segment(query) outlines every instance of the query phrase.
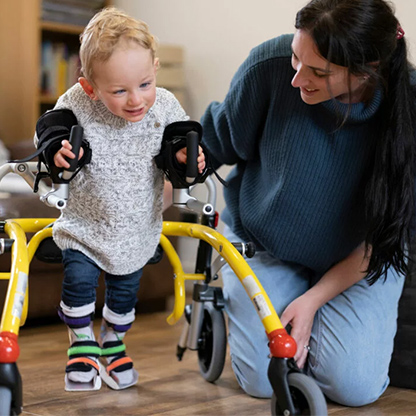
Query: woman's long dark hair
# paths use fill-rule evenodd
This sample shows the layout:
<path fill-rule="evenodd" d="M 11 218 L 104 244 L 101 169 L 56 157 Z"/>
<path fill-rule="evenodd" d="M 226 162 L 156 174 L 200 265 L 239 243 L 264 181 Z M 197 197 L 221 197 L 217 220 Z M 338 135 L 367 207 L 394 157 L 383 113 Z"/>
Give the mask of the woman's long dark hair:
<path fill-rule="evenodd" d="M 399 273 L 407 274 L 408 270 L 407 252 L 410 244 L 410 234 L 415 212 L 415 122 L 416 116 L 414 91 L 411 86 L 406 43 L 404 38 L 398 39 L 397 32 L 399 26 L 392 5 L 383 0 L 313 0 L 297 13 L 295 27 L 307 31 L 313 39 L 321 55 L 328 61 L 348 68 L 350 74 L 368 77 L 370 85 L 384 87 L 384 98 L 380 110 L 383 124 L 380 128 L 380 137 L 376 145 L 372 171 L 367 183 L 365 201 L 368 229 L 365 241 L 367 253 L 370 257 L 367 273 L 367 279 L 371 284 L 386 274 L 387 269 L 392 266 Z"/>

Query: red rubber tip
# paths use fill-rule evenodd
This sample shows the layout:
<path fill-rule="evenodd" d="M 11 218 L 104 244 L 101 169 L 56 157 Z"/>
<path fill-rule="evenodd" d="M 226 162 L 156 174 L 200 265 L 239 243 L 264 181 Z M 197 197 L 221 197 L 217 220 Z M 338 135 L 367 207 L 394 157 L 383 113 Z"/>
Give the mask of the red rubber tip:
<path fill-rule="evenodd" d="M 272 357 L 283 358 L 293 358 L 296 353 L 297 349 L 296 341 L 287 332 L 284 328 L 270 332 L 272 333 L 267 334 L 269 339 L 269 346 Z"/>
<path fill-rule="evenodd" d="M 18 358 L 20 353 L 20 349 L 17 342 L 17 335 L 13 333 L 9 332 L 0 332 L 0 363 L 12 363 L 16 362 Z"/>

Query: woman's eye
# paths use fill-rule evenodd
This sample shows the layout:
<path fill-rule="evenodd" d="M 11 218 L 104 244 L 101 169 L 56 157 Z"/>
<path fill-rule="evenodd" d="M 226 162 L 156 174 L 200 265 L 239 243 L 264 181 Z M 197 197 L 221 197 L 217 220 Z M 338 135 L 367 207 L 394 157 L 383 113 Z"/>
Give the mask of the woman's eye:
<path fill-rule="evenodd" d="M 324 78 L 328 76 L 328 74 L 324 73 L 320 73 L 314 72 L 314 75 L 319 78 Z"/>

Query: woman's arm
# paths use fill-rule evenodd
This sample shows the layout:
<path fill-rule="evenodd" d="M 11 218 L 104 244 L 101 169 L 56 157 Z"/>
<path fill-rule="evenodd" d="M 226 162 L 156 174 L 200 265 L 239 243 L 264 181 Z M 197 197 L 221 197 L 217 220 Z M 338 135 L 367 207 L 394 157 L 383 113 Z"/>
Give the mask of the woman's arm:
<path fill-rule="evenodd" d="M 269 81 L 270 72 L 265 70 L 265 64 L 254 59 L 251 53 L 234 76 L 227 94 L 223 102 L 211 102 L 201 119 L 201 123 L 203 127 L 203 143 L 207 148 L 213 160 L 213 165 L 215 169 L 224 164 L 229 165 L 235 164 L 242 160 L 247 161 L 257 156 L 257 144 L 261 137 L 270 102 L 271 88 Z"/>
<path fill-rule="evenodd" d="M 365 277 L 369 259 L 369 253 L 365 253 L 365 245 L 363 242 L 359 247 L 354 250 L 349 256 L 334 266 L 310 289 L 306 293 L 311 302 L 315 305 L 317 310 L 323 305 Z"/>
<path fill-rule="evenodd" d="M 354 250 L 349 256 L 334 266 L 326 273 L 322 277 L 316 284 L 301 296 L 290 303 L 282 314 L 281 319 L 283 326 L 291 323 L 292 329 L 291 334 L 296 340 L 298 347 L 297 353 L 294 358 L 301 369 L 304 365 L 307 357 L 308 350 L 303 347 L 309 345 L 309 341 L 315 314 L 320 307 L 365 277 L 370 253 L 366 253 L 364 242 L 359 247 Z"/>

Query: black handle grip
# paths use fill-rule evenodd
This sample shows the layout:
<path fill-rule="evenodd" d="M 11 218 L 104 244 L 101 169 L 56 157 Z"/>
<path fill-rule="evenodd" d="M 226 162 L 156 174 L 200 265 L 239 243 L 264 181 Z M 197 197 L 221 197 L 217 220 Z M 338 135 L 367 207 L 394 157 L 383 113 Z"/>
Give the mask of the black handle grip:
<path fill-rule="evenodd" d="M 247 242 L 245 246 L 245 254 L 247 258 L 251 258 L 255 255 L 256 251 L 256 247 L 254 243 L 252 242 Z"/>
<path fill-rule="evenodd" d="M 78 163 L 78 157 L 80 150 L 82 142 L 83 136 L 83 129 L 84 128 L 79 125 L 74 125 L 71 129 L 69 141 L 72 147 L 72 152 L 77 156 L 73 159 L 67 159 L 70 165 L 70 167 L 66 170 L 70 172 L 74 172 L 76 170 Z"/>
<path fill-rule="evenodd" d="M 255 254 L 256 250 L 256 246 L 253 242 L 243 243 L 240 242 L 236 243 L 232 243 L 234 247 L 238 250 L 239 253 L 248 258 L 252 258 Z"/>
<path fill-rule="evenodd" d="M 186 181 L 189 183 L 193 183 L 198 174 L 198 165 L 197 160 L 199 152 L 198 148 L 199 144 L 199 134 L 195 131 L 191 131 L 186 134 L 187 140 L 186 138 L 187 146 L 187 153 L 186 176 Z"/>

